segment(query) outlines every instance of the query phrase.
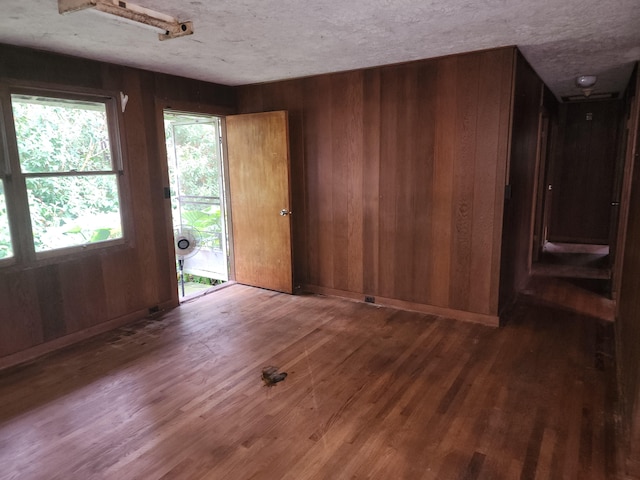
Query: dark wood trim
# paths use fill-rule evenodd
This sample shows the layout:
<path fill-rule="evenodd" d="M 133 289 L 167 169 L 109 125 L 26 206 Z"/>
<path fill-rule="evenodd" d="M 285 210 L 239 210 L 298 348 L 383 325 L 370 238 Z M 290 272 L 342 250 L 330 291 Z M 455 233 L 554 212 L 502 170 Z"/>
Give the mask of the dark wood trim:
<path fill-rule="evenodd" d="M 626 147 L 626 157 L 624 163 L 624 171 L 620 195 L 620 201 L 615 263 L 613 268 L 612 289 L 612 294 L 615 298 L 620 288 L 623 272 L 631 195 L 632 191 L 633 175 L 635 164 L 640 152 L 640 75 L 638 64 L 636 64 L 635 75 L 636 79 L 636 83 L 633 87 L 633 98 L 629 112 L 627 127 L 628 133 Z"/>
<path fill-rule="evenodd" d="M 495 327 L 499 326 L 499 316 L 488 315 L 418 303 L 406 301 L 390 298 L 375 296 L 375 305 L 397 308 L 403 310 L 430 314 L 466 322 L 477 323 L 488 326 Z M 302 286 L 302 290 L 306 292 L 328 296 L 365 302 L 365 296 L 354 292 L 307 284 Z"/>

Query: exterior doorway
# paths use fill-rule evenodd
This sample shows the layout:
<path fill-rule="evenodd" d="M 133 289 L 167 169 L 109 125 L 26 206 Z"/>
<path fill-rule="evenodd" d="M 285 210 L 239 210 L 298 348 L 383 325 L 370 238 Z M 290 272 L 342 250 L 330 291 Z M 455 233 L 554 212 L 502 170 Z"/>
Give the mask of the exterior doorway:
<path fill-rule="evenodd" d="M 208 115 L 163 110 L 170 190 L 170 195 L 178 280 L 178 293 L 181 300 L 201 294 L 229 280 L 228 236 L 222 141 L 222 122 L 220 117 Z"/>

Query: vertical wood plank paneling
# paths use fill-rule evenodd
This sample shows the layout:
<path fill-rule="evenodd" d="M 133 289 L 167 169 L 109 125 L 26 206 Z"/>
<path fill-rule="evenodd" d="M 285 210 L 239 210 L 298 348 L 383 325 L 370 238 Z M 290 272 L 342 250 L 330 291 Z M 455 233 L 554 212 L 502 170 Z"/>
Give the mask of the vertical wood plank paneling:
<path fill-rule="evenodd" d="M 474 200 L 473 196 L 476 165 L 476 155 L 478 111 L 478 82 L 468 82 L 469 78 L 479 78 L 479 58 L 467 56 L 463 59 L 458 58 L 455 82 L 457 100 L 455 135 L 456 139 L 454 151 L 455 160 L 453 177 L 453 218 L 451 262 L 451 280 L 450 297 L 450 305 L 454 308 L 467 311 L 471 286 L 470 269 L 471 264 L 472 226 L 474 211 Z"/>
<path fill-rule="evenodd" d="M 396 269 L 395 264 L 395 252 L 394 248 L 397 224 L 396 217 L 397 210 L 396 206 L 398 186 L 397 175 L 403 166 L 403 160 L 402 151 L 398 149 L 397 140 L 398 112 L 398 94 L 399 72 L 397 68 L 391 68 L 381 71 L 380 143 L 380 171 L 379 238 L 379 281 L 377 294 L 385 297 L 394 298 L 395 294 L 394 282 Z"/>
<path fill-rule="evenodd" d="M 506 162 L 511 91 L 512 47 L 438 59 L 240 88 L 241 111 L 255 111 L 260 106 L 266 109 L 288 109 L 294 90 L 302 91 L 304 116 L 303 130 L 305 185 L 307 205 L 305 220 L 307 236 L 303 255 L 307 255 L 307 285 L 361 299 L 362 294 L 489 315 L 497 315 L 503 181 Z M 479 80 L 469 83 L 470 76 Z"/>
<path fill-rule="evenodd" d="M 129 100 L 124 114 L 125 128 L 128 133 L 126 146 L 129 166 L 128 172 L 131 178 L 139 179 L 131 193 L 132 214 L 136 232 L 136 262 L 138 270 L 139 279 L 144 278 L 142 273 L 157 272 L 156 242 L 154 238 L 153 212 L 160 202 L 154 200 L 149 181 L 150 171 L 146 140 L 147 131 L 145 123 L 144 94 L 144 87 L 148 88 L 153 85 L 153 75 L 147 72 L 139 73 L 131 71 L 124 75 L 124 87 L 129 93 Z M 137 288 L 138 294 L 131 307 L 135 309 L 140 308 L 145 305 L 152 305 L 157 296 L 156 282 L 150 282 L 142 281 Z M 155 125 L 151 125 L 150 131 L 156 133 Z M 166 253 L 166 248 L 159 250 Z M 164 241 L 164 231 L 162 237 Z"/>
<path fill-rule="evenodd" d="M 381 89 L 380 70 L 368 70 L 363 73 L 363 157 L 363 187 L 364 191 L 363 216 L 363 290 L 365 294 L 374 294 L 378 291 L 379 279 L 379 223 L 380 167 L 381 155 L 380 151 L 381 119 Z"/>
<path fill-rule="evenodd" d="M 306 181 L 304 145 L 304 118 L 302 82 L 289 82 L 290 87 L 284 96 L 290 100 L 286 107 L 289 114 L 290 142 L 291 177 L 295 181 L 291 182 L 292 196 L 292 206 L 295 210 L 292 219 L 293 242 L 294 248 L 294 281 L 296 286 L 308 283 L 307 255 L 306 226 L 305 220 L 307 216 Z"/>
<path fill-rule="evenodd" d="M 59 265 L 59 282 L 64 287 L 62 291 L 62 302 L 64 306 L 64 315 L 67 334 L 78 331 L 108 320 L 101 261 L 99 257 L 90 257 L 86 259 L 66 263 Z"/>
<path fill-rule="evenodd" d="M 308 284 L 319 284 L 319 241 L 318 236 L 319 212 L 310 206 L 316 203 L 319 196 L 319 185 L 317 181 L 311 181 L 312 178 L 317 178 L 318 172 L 318 161 L 307 161 L 308 158 L 317 158 L 318 152 L 318 141 L 316 133 L 321 126 L 317 117 L 317 109 L 312 108 L 314 104 L 311 95 L 315 95 L 315 83 L 312 78 L 305 81 L 301 81 L 303 94 L 303 121 L 304 127 L 303 136 L 305 167 L 304 166 L 306 187 L 305 192 L 306 211 L 304 228 L 306 235 L 306 250 L 299 252 L 294 252 L 294 256 L 305 255 L 307 270 L 304 276 Z M 294 246 L 297 239 L 293 238 Z"/>
<path fill-rule="evenodd" d="M 456 140 L 455 131 L 457 104 L 457 95 L 455 79 L 457 74 L 458 57 L 449 57 L 439 61 L 438 65 L 436 125 L 436 140 L 432 203 L 433 219 L 431 235 L 434 254 L 431 277 L 436 280 L 432 286 L 431 303 L 438 306 L 448 307 L 450 300 L 449 296 L 451 285 L 452 220 L 453 166 L 455 162 L 455 154 Z"/>
<path fill-rule="evenodd" d="M 503 184 L 503 177 L 499 177 L 496 167 L 500 140 L 500 122 L 493 119 L 500 119 L 501 96 L 503 96 L 504 78 L 502 66 L 503 56 L 498 52 L 488 57 L 484 60 L 488 67 L 481 76 L 478 71 L 477 94 L 478 101 L 475 150 L 476 166 L 473 179 L 473 213 L 471 231 L 471 254 L 469 272 L 473 288 L 469 289 L 468 308 L 474 311 L 491 311 L 492 264 L 499 259 L 494 249 L 493 227 L 494 212 L 497 208 L 495 191 Z"/>
<path fill-rule="evenodd" d="M 205 107 L 213 108 L 223 113 L 234 113 L 236 102 L 236 90 L 232 87 L 166 74 L 155 73 L 153 82 L 156 96 L 165 100 L 198 105 Z M 143 75 L 150 72 L 138 71 Z"/>
<path fill-rule="evenodd" d="M 164 198 L 163 187 L 168 180 L 168 167 L 165 160 L 166 155 L 160 153 L 160 149 L 166 149 L 164 138 L 159 136 L 163 133 L 162 117 L 156 112 L 157 105 L 155 95 L 155 84 L 153 75 L 146 74 L 141 76 L 141 85 L 144 133 L 144 145 L 148 167 L 147 181 L 148 187 L 148 210 L 147 214 L 150 218 L 149 242 L 154 246 L 149 252 L 149 266 L 150 270 L 156 278 L 169 279 L 173 274 L 175 266 L 175 257 L 166 253 L 172 251 L 173 236 L 167 235 L 167 222 L 173 232 L 172 220 L 168 216 L 166 207 L 170 200 Z M 149 306 L 159 303 L 157 299 L 171 299 L 175 294 L 172 282 L 153 282 L 154 288 L 146 301 Z"/>
<path fill-rule="evenodd" d="M 42 322 L 39 303 L 33 300 L 38 298 L 36 272 L 33 268 L 25 271 L 13 272 L 9 275 L 0 275 L 0 356 L 7 355 L 24 350 L 32 346 L 43 342 Z"/>
<path fill-rule="evenodd" d="M 416 237 L 415 233 L 419 230 L 418 218 L 422 215 L 422 205 L 418 205 L 416 191 L 418 176 L 418 164 L 420 160 L 417 150 L 417 132 L 416 128 L 417 110 L 417 75 L 418 67 L 414 64 L 397 68 L 399 76 L 396 105 L 397 109 L 395 136 L 395 147 L 397 151 L 396 161 L 391 157 L 386 159 L 396 173 L 395 184 L 389 187 L 395 190 L 395 229 L 393 237 L 394 246 L 393 250 L 394 284 L 393 297 L 413 301 L 417 300 L 411 295 L 415 279 L 415 271 L 423 267 L 415 262 Z"/>
<path fill-rule="evenodd" d="M 306 182 L 304 144 L 304 126 L 303 91 L 301 81 L 294 82 L 283 82 L 283 87 L 278 96 L 284 100 L 285 108 L 288 112 L 289 124 L 291 175 L 291 192 L 293 215 L 291 219 L 294 250 L 294 279 L 295 285 L 301 285 L 309 282 L 306 277 L 308 270 L 307 265 L 306 244 Z M 278 108 L 274 106 L 274 110 Z"/>
<path fill-rule="evenodd" d="M 253 113 L 274 110 L 267 105 L 265 105 L 265 101 L 271 100 L 273 102 L 273 93 L 269 91 L 265 92 L 262 88 L 267 86 L 265 83 L 243 88 L 241 87 L 238 94 L 238 109 L 239 113 Z"/>
<path fill-rule="evenodd" d="M 510 186 L 511 196 L 504 204 L 500 281 L 500 310 L 506 308 L 515 298 L 516 293 L 526 285 L 529 277 L 529 264 L 532 229 L 532 215 L 531 208 L 533 201 L 537 144 L 542 87 L 542 82 L 523 57 L 518 54 L 515 61 L 515 83 L 513 89 L 513 108 L 512 129 L 507 182 Z"/>
<path fill-rule="evenodd" d="M 417 80 L 416 103 L 415 135 L 417 161 L 416 170 L 412 185 L 415 201 L 415 207 L 419 213 L 414 222 L 415 227 L 412 232 L 414 245 L 413 260 L 415 265 L 411 286 L 410 284 L 412 301 L 429 305 L 432 287 L 438 280 L 431 277 L 433 258 L 433 249 L 431 232 L 433 221 L 433 180 L 435 156 L 435 131 L 436 99 L 434 94 L 437 86 L 437 69 L 433 64 L 429 63 L 420 67 Z"/>
<path fill-rule="evenodd" d="M 503 228 L 495 228 L 503 224 L 504 212 L 504 189 L 509 161 L 500 161 L 509 158 L 512 116 L 512 95 L 516 53 L 516 49 L 502 49 L 500 53 L 498 62 L 501 68 L 500 85 L 501 95 L 499 101 L 499 111 L 497 119 L 499 127 L 498 129 L 497 160 L 495 167 L 496 186 L 494 196 L 495 200 L 493 213 L 492 255 L 489 303 L 489 312 L 499 312 L 500 292 L 500 281 L 501 261 L 503 254 L 503 247 L 502 242 Z"/>
<path fill-rule="evenodd" d="M 102 271 L 104 286 L 104 293 L 107 303 L 106 311 L 109 318 L 117 318 L 125 315 L 129 312 L 134 311 L 136 303 L 136 284 L 146 277 L 141 277 L 139 270 L 137 268 L 137 259 L 132 249 L 118 254 L 108 254 L 102 257 Z"/>
<path fill-rule="evenodd" d="M 327 187 L 331 192 L 331 219 L 332 239 L 331 243 L 332 253 L 332 287 L 341 290 L 349 290 L 349 236 L 351 222 L 349 216 L 349 191 L 350 183 L 349 174 L 350 154 L 349 147 L 351 142 L 349 124 L 350 117 L 349 90 L 352 76 L 348 73 L 336 75 L 332 80 L 330 89 L 331 133 L 331 150 L 330 154 L 331 174 L 329 183 Z"/>
<path fill-rule="evenodd" d="M 312 284 L 325 285 L 334 289 L 333 274 L 333 194 L 331 184 L 333 178 L 332 163 L 332 124 L 331 109 L 326 107 L 331 106 L 331 83 L 329 77 L 318 77 L 304 80 L 304 93 L 305 136 L 307 167 L 308 197 L 308 220 L 307 227 L 309 247 L 309 277 Z"/>
<path fill-rule="evenodd" d="M 363 235 L 364 223 L 363 193 L 364 171 L 363 140 L 363 75 L 362 70 L 348 74 L 348 84 L 346 90 L 346 103 L 347 109 L 345 130 L 347 139 L 347 174 L 348 186 L 347 209 L 347 262 L 348 268 L 347 290 L 352 292 L 363 293 L 363 245 L 364 239 Z"/>
<path fill-rule="evenodd" d="M 42 323 L 42 328 L 43 340 L 46 342 L 65 335 L 67 331 L 65 323 L 64 308 L 62 292 L 62 286 L 59 276 L 59 265 L 49 265 L 40 269 L 36 280 L 37 296 L 40 312 L 40 320 Z"/>
<path fill-rule="evenodd" d="M 620 235 L 616 265 L 621 271 L 616 272 L 616 283 L 619 293 L 615 328 L 616 340 L 616 360 L 619 383 L 619 399 L 623 418 L 622 423 L 628 426 L 628 436 L 624 452 L 627 462 L 627 470 L 630 475 L 640 476 L 640 350 L 638 346 L 640 339 L 640 255 L 640 167 L 638 161 L 640 150 L 640 76 L 637 65 L 625 99 L 628 114 L 626 124 L 628 129 L 627 136 L 624 140 L 626 149 L 625 162 L 625 176 L 622 195 Z"/>

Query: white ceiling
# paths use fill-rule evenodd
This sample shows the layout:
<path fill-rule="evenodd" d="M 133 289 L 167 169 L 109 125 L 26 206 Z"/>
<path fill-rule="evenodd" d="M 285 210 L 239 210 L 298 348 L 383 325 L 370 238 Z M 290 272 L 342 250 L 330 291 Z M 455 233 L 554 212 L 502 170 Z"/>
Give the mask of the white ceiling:
<path fill-rule="evenodd" d="M 133 25 L 128 25 L 88 10 L 59 16 L 57 0 L 0 0 L 0 43 L 31 47 L 230 85 L 248 84 L 401 62 L 508 45 L 517 45 L 541 77 L 557 96 L 579 93 L 572 82 L 579 73 L 599 75 L 596 91 L 621 91 L 626 86 L 635 61 L 640 60 L 640 0 L 290 0 L 213 0 L 191 1 L 165 0 L 133 0 L 140 5 L 194 23 L 195 35 L 160 42 L 155 32 Z"/>

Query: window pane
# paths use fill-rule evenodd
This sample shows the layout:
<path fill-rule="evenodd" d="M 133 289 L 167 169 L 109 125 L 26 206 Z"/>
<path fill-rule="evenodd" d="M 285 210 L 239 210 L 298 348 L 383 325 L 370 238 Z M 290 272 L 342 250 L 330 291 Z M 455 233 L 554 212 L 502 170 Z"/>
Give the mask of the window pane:
<path fill-rule="evenodd" d="M 13 255 L 13 251 L 11 242 L 6 203 L 4 192 L 4 185 L 2 181 L 0 181 L 0 259 L 12 257 Z"/>
<path fill-rule="evenodd" d="M 181 125 L 173 125 L 173 131 L 175 146 L 176 161 L 179 166 L 179 187 L 181 195 L 190 196 L 220 197 L 220 187 L 218 165 L 218 144 L 217 124 L 211 123 L 193 123 Z"/>
<path fill-rule="evenodd" d="M 32 178 L 26 178 L 30 212 L 36 252 L 55 249 L 98 242 L 122 237 L 122 233 L 117 176 L 113 175 L 63 176 Z"/>
<path fill-rule="evenodd" d="M 33 173 L 83 171 L 113 171 L 108 129 L 106 107 L 104 103 L 75 101 L 13 94 L 11 98 L 21 167 L 23 173 Z"/>

